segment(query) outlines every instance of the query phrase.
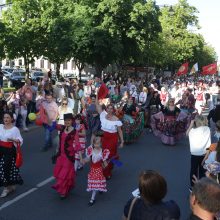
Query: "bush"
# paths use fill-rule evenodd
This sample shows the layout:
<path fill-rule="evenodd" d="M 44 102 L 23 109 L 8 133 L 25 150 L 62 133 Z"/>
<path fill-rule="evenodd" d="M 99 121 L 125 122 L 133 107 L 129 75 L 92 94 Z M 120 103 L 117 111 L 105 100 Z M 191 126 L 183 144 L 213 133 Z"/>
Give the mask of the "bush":
<path fill-rule="evenodd" d="M 16 91 L 16 88 L 14 87 L 6 87 L 8 88 L 3 88 L 3 90 L 5 93 L 12 92 Z"/>

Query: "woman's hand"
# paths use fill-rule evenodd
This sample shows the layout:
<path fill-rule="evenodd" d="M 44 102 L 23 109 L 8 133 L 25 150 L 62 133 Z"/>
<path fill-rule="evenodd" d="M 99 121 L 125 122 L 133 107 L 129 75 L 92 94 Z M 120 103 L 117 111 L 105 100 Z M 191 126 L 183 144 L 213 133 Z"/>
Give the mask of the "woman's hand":
<path fill-rule="evenodd" d="M 119 148 L 123 148 L 124 146 L 124 141 L 121 141 L 120 146 L 119 144 Z"/>

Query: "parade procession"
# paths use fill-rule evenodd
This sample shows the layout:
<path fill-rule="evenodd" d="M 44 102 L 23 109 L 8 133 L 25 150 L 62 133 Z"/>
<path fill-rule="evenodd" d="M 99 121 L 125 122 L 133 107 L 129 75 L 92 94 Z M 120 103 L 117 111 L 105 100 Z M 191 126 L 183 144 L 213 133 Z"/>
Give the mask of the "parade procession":
<path fill-rule="evenodd" d="M 204 0 L 197 2 L 190 0 L 145 0 L 111 0 L 76 1 L 72 0 L 20 0 L 4 1 L 0 2 L 0 171 L 0 220 L 49 220 L 68 219 L 83 220 L 186 220 L 220 220 L 220 64 L 218 60 L 220 53 L 220 44 L 211 30 L 216 20 L 220 19 L 217 10 L 220 2 L 213 0 L 216 4 L 211 6 Z"/>

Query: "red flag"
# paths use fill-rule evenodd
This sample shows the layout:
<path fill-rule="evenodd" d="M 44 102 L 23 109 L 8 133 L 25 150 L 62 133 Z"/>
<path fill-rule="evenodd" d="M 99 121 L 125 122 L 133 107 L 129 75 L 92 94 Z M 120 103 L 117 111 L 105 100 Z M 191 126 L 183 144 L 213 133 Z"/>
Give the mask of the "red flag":
<path fill-rule="evenodd" d="M 202 67 L 202 73 L 203 75 L 207 75 L 216 74 L 217 72 L 217 62 L 215 62 L 215 63 L 207 65 L 207 66 Z"/>
<path fill-rule="evenodd" d="M 182 64 L 177 73 L 178 76 L 184 75 L 188 73 L 188 69 L 189 63 L 187 62 L 183 64 Z"/>

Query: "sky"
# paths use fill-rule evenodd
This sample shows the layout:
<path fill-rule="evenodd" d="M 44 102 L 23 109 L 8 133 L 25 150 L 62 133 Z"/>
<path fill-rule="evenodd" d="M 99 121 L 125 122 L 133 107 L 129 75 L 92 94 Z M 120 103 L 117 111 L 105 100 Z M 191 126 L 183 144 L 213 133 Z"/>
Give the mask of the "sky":
<path fill-rule="evenodd" d="M 189 4 L 194 6 L 198 9 L 199 13 L 198 15 L 199 21 L 201 28 L 199 31 L 204 37 L 207 43 L 208 43 L 214 47 L 216 52 L 218 56 L 218 60 L 220 60 L 220 23 L 219 25 L 220 19 L 220 0 L 188 0 Z M 177 0 L 156 0 L 156 1 L 158 5 L 162 5 L 166 4 L 167 5 L 171 5 L 175 4 L 179 1 Z"/>

